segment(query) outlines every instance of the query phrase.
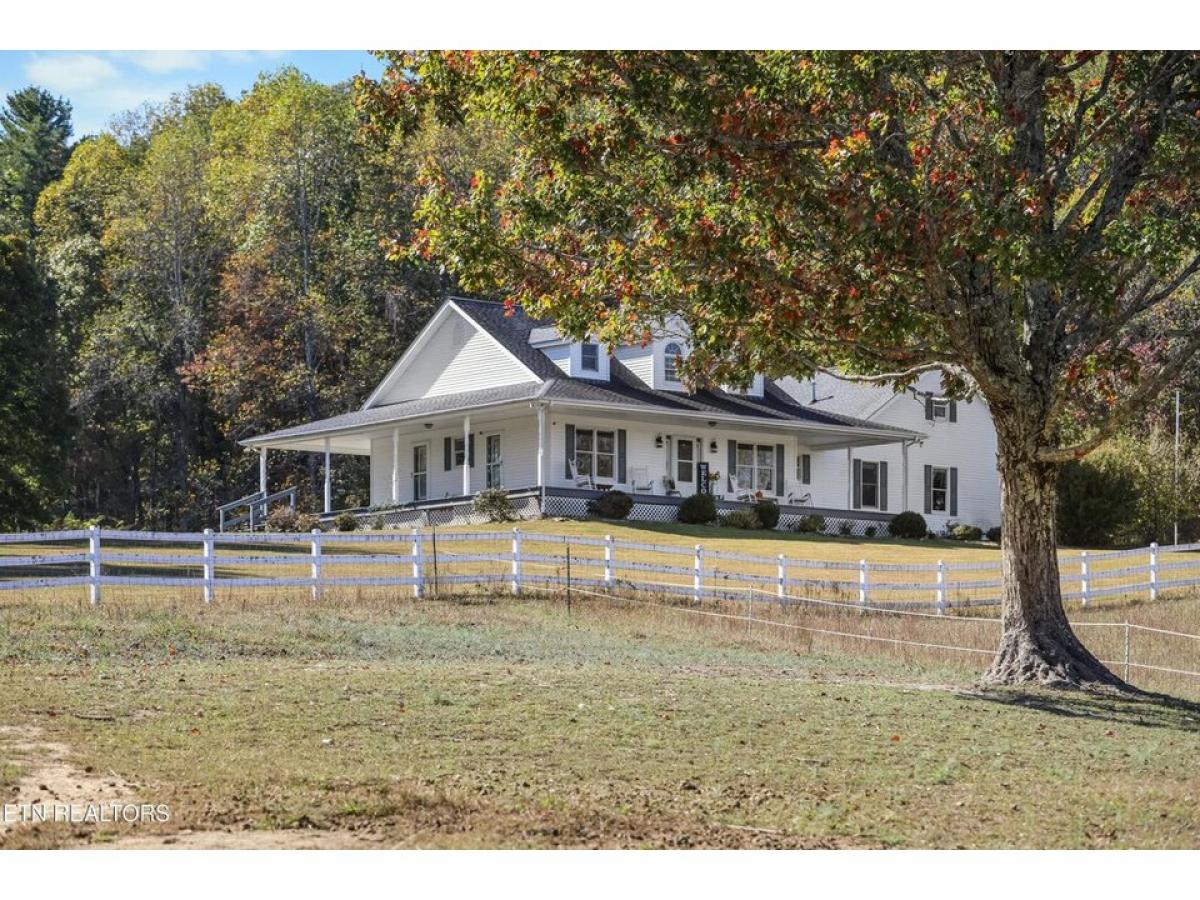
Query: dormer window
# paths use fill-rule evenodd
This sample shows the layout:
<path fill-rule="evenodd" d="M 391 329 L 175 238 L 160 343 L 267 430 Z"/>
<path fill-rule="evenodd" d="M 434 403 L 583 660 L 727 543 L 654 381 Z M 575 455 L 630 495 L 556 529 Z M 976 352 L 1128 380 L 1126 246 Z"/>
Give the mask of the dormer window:
<path fill-rule="evenodd" d="M 580 366 L 582 372 L 599 372 L 599 345 L 591 342 L 586 342 L 581 345 Z"/>
<path fill-rule="evenodd" d="M 680 384 L 680 379 L 678 369 L 678 365 L 683 355 L 682 347 L 678 343 L 672 342 L 666 345 L 664 349 L 664 381 L 675 384 Z"/>

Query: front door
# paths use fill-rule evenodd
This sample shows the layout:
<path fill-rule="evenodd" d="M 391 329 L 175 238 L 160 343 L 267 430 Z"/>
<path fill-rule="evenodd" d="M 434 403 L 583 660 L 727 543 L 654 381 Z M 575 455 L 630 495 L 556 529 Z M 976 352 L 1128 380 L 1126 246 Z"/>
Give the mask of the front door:
<path fill-rule="evenodd" d="M 697 445 L 697 439 L 689 437 L 677 437 L 675 441 L 675 462 L 673 475 L 677 490 L 684 496 L 689 496 L 697 492 L 697 464 L 698 460 Z"/>

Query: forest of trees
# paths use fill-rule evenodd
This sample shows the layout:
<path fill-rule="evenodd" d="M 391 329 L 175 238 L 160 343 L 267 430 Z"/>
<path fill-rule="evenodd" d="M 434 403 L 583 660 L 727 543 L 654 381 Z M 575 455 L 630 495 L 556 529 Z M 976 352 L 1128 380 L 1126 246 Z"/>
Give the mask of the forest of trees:
<path fill-rule="evenodd" d="M 432 153 L 467 174 L 503 159 L 504 149 L 489 129 L 429 129 L 401 140 L 368 133 L 356 113 L 352 84 L 324 85 L 289 67 L 263 76 L 237 101 L 212 84 L 197 86 L 163 104 L 122 115 L 105 132 L 72 142 L 69 105 L 34 86 L 8 96 L 0 125 L 0 531 L 67 519 L 155 527 L 201 528 L 212 521 L 215 505 L 256 489 L 256 462 L 235 443 L 248 435 L 355 408 L 396 359 L 450 285 L 433 264 L 413 263 L 393 249 L 408 236 L 421 156 Z M 321 478 L 316 455 L 276 453 L 271 459 L 271 485 L 299 487 L 302 502 L 310 506 Z M 351 503 L 364 484 L 364 466 L 338 466 L 338 496 Z"/>
<path fill-rule="evenodd" d="M 358 111 L 353 84 L 323 85 L 288 67 L 265 75 L 238 100 L 211 84 L 197 86 L 163 104 L 122 114 L 103 133 L 73 140 L 70 105 L 34 86 L 12 93 L 0 113 L 0 531 L 65 521 L 192 529 L 212 524 L 215 505 L 257 488 L 256 460 L 236 444 L 248 435 L 354 409 L 397 358 L 451 285 L 453 275 L 405 250 L 415 234 L 414 209 L 425 195 L 422 173 L 461 179 L 460 190 L 470 190 L 477 172 L 508 167 L 514 154 L 494 123 L 433 124 L 391 133 Z M 1101 489 L 1120 501 L 1101 504 L 1119 518 L 1097 534 L 1098 518 L 1089 514 L 1067 534 L 1096 541 L 1165 539 L 1174 517 L 1170 401 L 1158 402 L 1113 445 L 1081 464 L 1076 495 L 1096 496 Z M 271 486 L 296 486 L 307 508 L 316 507 L 321 475 L 316 454 L 271 454 Z M 335 468 L 335 493 L 340 506 L 364 499 L 365 465 L 348 460 Z M 1200 372 L 1184 377 L 1184 431 L 1193 435 L 1200 401 Z M 1187 520 L 1200 491 L 1189 439 L 1181 504 Z M 1142 348 L 1153 355 L 1156 335 L 1148 332 Z"/>

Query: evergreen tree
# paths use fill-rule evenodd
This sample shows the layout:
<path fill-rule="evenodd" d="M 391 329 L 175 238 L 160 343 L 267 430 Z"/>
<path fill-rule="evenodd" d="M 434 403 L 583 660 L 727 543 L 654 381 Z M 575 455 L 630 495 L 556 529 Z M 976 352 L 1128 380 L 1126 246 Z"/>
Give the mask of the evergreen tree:
<path fill-rule="evenodd" d="M 4 230 L 27 235 L 32 233 L 34 209 L 39 195 L 45 187 L 60 177 L 70 155 L 68 142 L 71 135 L 71 106 L 68 102 L 32 85 L 7 96 L 5 108 L 0 113 L 0 225 Z"/>

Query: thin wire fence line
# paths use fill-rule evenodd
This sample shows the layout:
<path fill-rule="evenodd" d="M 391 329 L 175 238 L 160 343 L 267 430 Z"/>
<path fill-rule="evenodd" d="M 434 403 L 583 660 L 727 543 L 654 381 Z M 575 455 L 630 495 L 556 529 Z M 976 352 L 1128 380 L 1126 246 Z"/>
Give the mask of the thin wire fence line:
<path fill-rule="evenodd" d="M 618 600 L 685 613 L 744 623 L 757 623 L 812 633 L 925 648 L 967 652 L 992 656 L 994 651 L 952 645 L 917 642 L 853 632 L 846 632 L 829 629 L 822 629 L 745 615 L 694 609 L 650 601 L 619 594 L 604 594 L 583 589 L 573 589 L 576 594 L 597 597 L 611 601 Z M 533 588 L 537 590 L 550 590 L 546 588 Z"/>

